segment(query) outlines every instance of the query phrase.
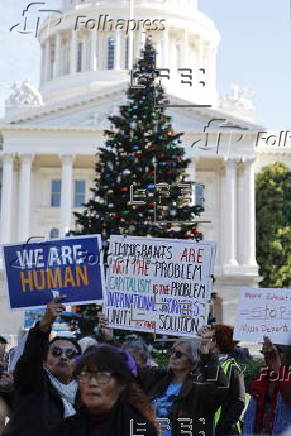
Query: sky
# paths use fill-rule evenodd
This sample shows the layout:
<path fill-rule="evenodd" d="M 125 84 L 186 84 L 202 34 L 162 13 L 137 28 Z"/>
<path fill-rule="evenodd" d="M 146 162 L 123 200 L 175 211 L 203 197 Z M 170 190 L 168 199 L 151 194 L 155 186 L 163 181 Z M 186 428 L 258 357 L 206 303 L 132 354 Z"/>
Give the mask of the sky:
<path fill-rule="evenodd" d="M 291 35 L 290 0 L 199 0 L 199 9 L 210 17 L 215 23 L 221 35 L 221 39 L 217 59 L 217 89 L 220 97 L 230 92 L 230 86 L 233 82 L 243 88 L 248 87 L 253 93 L 252 100 L 256 108 L 254 120 L 270 129 L 285 130 L 291 130 Z M 11 91 L 10 87 L 14 81 L 20 82 L 28 78 L 33 85 L 38 86 L 39 78 L 39 49 L 37 41 L 32 34 L 24 35 L 8 29 L 22 20 L 22 10 L 29 4 L 29 0 L 0 0 L 0 117 L 4 116 L 4 102 Z M 49 9 L 60 6 L 60 0 L 47 0 L 46 4 Z"/>

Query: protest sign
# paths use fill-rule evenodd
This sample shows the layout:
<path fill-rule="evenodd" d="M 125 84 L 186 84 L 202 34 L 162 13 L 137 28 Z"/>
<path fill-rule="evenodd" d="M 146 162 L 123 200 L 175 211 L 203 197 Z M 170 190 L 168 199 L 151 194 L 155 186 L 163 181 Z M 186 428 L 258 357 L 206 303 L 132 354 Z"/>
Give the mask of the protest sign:
<path fill-rule="evenodd" d="M 69 333 L 69 320 L 73 319 L 77 320 L 80 316 L 80 314 L 74 312 L 68 311 L 64 311 L 55 321 L 53 325 L 52 333 L 56 332 L 58 333 L 62 332 L 62 334 Z M 36 322 L 41 320 L 45 312 L 45 308 L 36 309 L 30 310 L 24 312 L 24 330 L 28 330 L 34 326 Z M 72 336 L 72 331 L 70 333 Z"/>
<path fill-rule="evenodd" d="M 101 255 L 101 239 L 99 235 L 77 237 L 42 241 L 38 243 L 33 243 L 6 245 L 3 247 L 6 279 L 6 283 L 11 309 L 26 309 L 44 307 L 52 298 L 58 294 L 67 296 L 64 304 L 83 304 L 102 300 L 102 291 L 105 282 L 103 265 Z"/>
<path fill-rule="evenodd" d="M 110 236 L 109 253 L 109 268 L 106 283 L 106 292 L 105 301 L 107 317 L 111 326 L 120 329 L 147 331 L 154 331 L 158 334 L 194 336 L 199 328 L 207 323 L 212 286 L 212 279 L 215 251 L 214 243 L 194 241 L 127 236 L 115 236 Z"/>
<path fill-rule="evenodd" d="M 234 334 L 234 339 L 243 341 L 254 342 L 263 342 L 263 336 L 268 336 L 274 344 L 291 345 L 291 289 L 283 288 L 258 288 L 252 289 L 246 288 L 241 291 L 237 313 Z"/>

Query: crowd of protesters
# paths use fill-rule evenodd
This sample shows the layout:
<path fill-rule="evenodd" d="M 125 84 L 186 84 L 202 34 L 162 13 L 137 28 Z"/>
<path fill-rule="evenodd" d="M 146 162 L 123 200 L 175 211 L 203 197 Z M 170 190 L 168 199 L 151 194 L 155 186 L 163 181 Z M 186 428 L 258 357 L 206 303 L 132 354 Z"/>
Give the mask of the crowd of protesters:
<path fill-rule="evenodd" d="M 251 356 L 233 340 L 233 328 L 224 325 L 204 326 L 198 333 L 199 341 L 185 338 L 176 341 L 171 348 L 168 367 L 163 369 L 153 360 L 148 347 L 141 337 L 135 334 L 128 335 L 123 343 L 115 342 L 111 331 L 102 320 L 103 341 L 99 342 L 89 336 L 77 341 L 74 337 L 58 336 L 50 339 L 54 322 L 65 309 L 62 303 L 64 297 L 57 297 L 48 304 L 44 316 L 25 336 L 14 352 L 13 364 L 7 367 L 7 341 L 0 336 L 0 434 L 4 436 L 172 436 L 188 435 L 217 436 L 242 434 L 249 435 L 273 435 L 287 433 L 291 422 L 291 384 L 289 373 L 291 358 L 289 347 L 276 346 L 265 336 L 262 351 L 266 365 L 245 389 L 245 364 Z"/>

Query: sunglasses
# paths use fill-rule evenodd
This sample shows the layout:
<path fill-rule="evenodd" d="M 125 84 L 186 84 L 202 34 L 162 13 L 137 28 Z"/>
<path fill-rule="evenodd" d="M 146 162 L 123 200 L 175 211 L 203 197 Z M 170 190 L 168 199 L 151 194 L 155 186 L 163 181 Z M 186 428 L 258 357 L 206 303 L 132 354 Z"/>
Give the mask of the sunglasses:
<path fill-rule="evenodd" d="M 90 383 L 93 378 L 94 378 L 96 382 L 101 384 L 105 384 L 109 383 L 112 377 L 112 374 L 109 372 L 87 372 L 83 371 L 85 372 L 81 372 L 77 377 L 80 383 L 84 383 L 85 384 Z"/>
<path fill-rule="evenodd" d="M 79 354 L 76 349 L 63 349 L 56 346 L 53 346 L 51 350 L 51 354 L 55 357 L 60 357 L 64 354 L 66 357 L 67 358 L 71 360 L 77 358 L 75 357 Z"/>
<path fill-rule="evenodd" d="M 175 358 L 179 359 L 183 357 L 181 356 L 185 356 L 188 357 L 188 355 L 187 354 L 180 351 L 180 350 L 173 349 L 171 350 L 170 351 L 170 356 L 174 356 L 175 354 Z"/>

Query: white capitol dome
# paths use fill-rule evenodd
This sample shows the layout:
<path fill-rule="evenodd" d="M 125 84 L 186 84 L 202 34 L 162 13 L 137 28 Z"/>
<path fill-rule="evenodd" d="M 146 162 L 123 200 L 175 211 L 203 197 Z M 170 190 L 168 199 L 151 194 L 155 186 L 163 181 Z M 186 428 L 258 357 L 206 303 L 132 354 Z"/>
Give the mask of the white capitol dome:
<path fill-rule="evenodd" d="M 158 53 L 157 66 L 170 69 L 170 80 L 162 79 L 168 93 L 194 102 L 216 105 L 216 52 L 220 37 L 213 21 L 197 9 L 197 0 L 134 0 L 134 19 L 140 28 L 133 31 L 117 30 L 110 24 L 122 19 L 126 20 L 130 19 L 130 0 L 62 0 L 62 19 L 60 24 L 55 25 L 60 16 L 56 14 L 44 21 L 39 34 L 42 59 L 41 64 L 40 91 L 46 103 L 54 101 L 121 84 L 127 86 L 129 78 L 131 42 L 127 34 L 133 33 L 133 59 L 136 60 L 143 45 L 146 32 L 142 26 L 143 20 L 157 21 L 164 20 L 164 30 L 147 30 L 147 34 L 151 34 Z M 177 70 L 179 68 L 192 68 L 192 86 L 180 83 L 181 75 Z M 200 81 L 205 81 L 207 85 L 204 89 Z M 149 29 L 150 25 L 148 21 L 144 28 Z M 107 20 L 104 27 L 104 15 Z M 205 69 L 205 73 L 199 69 Z"/>

